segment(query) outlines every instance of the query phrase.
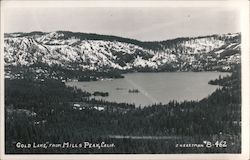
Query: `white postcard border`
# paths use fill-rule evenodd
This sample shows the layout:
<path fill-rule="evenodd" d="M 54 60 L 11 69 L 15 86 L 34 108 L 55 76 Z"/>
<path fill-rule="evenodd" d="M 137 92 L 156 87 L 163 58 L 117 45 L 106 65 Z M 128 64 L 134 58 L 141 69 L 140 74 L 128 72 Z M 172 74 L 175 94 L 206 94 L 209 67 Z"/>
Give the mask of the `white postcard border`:
<path fill-rule="evenodd" d="M 227 160 L 232 159 L 236 160 L 241 159 L 245 160 L 249 159 L 249 112 L 249 96 L 250 98 L 249 91 L 250 87 L 249 86 L 250 81 L 249 80 L 249 58 L 250 60 L 249 53 L 249 1 L 204 1 L 200 2 L 196 1 L 66 1 L 14 1 L 1 1 L 1 36 L 0 75 L 0 89 L 1 93 L 0 98 L 1 114 L 0 118 L 1 122 L 1 145 L 0 147 L 1 159 L 34 159 L 38 160 L 53 159 L 100 159 L 106 160 L 111 159 L 117 160 L 140 159 L 146 159 L 150 160 L 157 159 L 183 159 L 187 160 L 200 159 L 214 159 Z M 4 13 L 4 7 L 235 7 L 241 10 L 241 24 L 242 46 L 242 154 L 135 154 L 94 154 L 88 155 L 80 154 L 47 154 L 49 155 L 41 154 L 34 154 L 30 155 L 24 154 L 6 155 L 4 152 L 4 93 L 4 41 L 4 27 L 3 23 Z"/>

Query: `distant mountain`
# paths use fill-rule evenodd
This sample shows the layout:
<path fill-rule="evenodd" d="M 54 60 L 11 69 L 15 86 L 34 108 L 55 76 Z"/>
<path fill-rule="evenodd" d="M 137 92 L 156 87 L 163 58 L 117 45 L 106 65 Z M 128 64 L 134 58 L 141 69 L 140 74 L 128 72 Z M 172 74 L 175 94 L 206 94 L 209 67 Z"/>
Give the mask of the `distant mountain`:
<path fill-rule="evenodd" d="M 55 66 L 69 70 L 79 70 L 83 71 L 90 70 L 95 71 L 116 70 L 133 72 L 136 71 L 219 71 L 229 71 L 236 64 L 240 64 L 241 50 L 241 37 L 240 33 L 204 36 L 200 37 L 190 37 L 173 39 L 164 41 L 146 42 L 114 36 L 93 34 L 64 31 L 58 31 L 49 33 L 41 32 L 19 33 L 6 33 L 4 40 L 4 59 L 6 67 L 17 66 L 30 66 L 38 64 L 43 64 L 51 67 Z"/>

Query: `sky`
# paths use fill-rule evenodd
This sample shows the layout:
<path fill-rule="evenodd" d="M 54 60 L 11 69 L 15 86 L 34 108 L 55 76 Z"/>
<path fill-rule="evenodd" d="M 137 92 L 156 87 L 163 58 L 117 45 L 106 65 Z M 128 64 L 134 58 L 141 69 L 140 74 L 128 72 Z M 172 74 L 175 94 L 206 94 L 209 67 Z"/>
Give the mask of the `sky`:
<path fill-rule="evenodd" d="M 151 8 L 140 7 L 134 8 L 129 7 L 119 8 L 88 8 L 84 7 L 72 8 L 68 7 L 66 8 L 50 7 L 45 8 L 41 7 L 37 8 L 32 7 L 20 7 L 16 8 L 8 7 L 4 12 L 4 33 L 40 31 L 48 32 L 62 30 L 77 32 L 92 33 L 112 35 L 120 36 L 145 41 L 157 41 L 175 38 L 177 37 L 202 36 L 213 34 L 235 33 L 240 31 L 239 21 L 240 19 L 239 11 L 233 8 L 226 7 L 220 8 L 181 8 L 173 7 Z"/>

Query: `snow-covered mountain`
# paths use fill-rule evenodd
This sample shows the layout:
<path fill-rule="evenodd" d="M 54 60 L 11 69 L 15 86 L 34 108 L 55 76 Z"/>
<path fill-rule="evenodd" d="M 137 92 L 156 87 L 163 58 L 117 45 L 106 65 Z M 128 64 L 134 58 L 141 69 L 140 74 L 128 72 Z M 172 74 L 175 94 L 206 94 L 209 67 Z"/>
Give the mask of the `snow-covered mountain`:
<path fill-rule="evenodd" d="M 50 66 L 59 66 L 66 69 L 73 70 L 91 70 L 102 71 L 108 69 L 138 71 L 192 71 L 215 70 L 230 70 L 232 65 L 240 63 L 240 42 L 241 38 L 240 33 L 217 35 L 212 35 L 200 37 L 182 38 L 156 42 L 144 42 L 120 37 L 81 33 L 77 33 L 65 31 L 59 31 L 47 33 L 42 32 L 20 33 L 11 33 L 5 34 L 4 43 L 4 54 L 5 66 L 31 66 L 38 63 Z"/>

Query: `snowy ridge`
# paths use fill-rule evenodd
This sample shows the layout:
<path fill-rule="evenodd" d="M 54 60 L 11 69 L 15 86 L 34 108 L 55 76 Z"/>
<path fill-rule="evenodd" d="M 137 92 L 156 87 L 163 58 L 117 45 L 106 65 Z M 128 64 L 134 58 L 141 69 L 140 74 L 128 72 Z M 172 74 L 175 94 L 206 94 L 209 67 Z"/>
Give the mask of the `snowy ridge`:
<path fill-rule="evenodd" d="M 240 33 L 233 34 L 217 35 L 193 38 L 188 38 L 159 42 L 147 42 L 147 44 L 154 46 L 161 46 L 161 48 L 155 49 L 151 49 L 138 45 L 114 40 L 114 41 L 102 39 L 103 40 L 83 39 L 76 36 L 67 36 L 62 32 L 52 32 L 50 33 L 30 34 L 18 33 L 8 34 L 4 40 L 4 58 L 6 66 L 13 66 L 22 65 L 29 66 L 38 63 L 43 63 L 50 66 L 55 65 L 70 69 L 91 70 L 99 70 L 106 68 L 124 70 L 132 69 L 136 70 L 139 68 L 149 68 L 153 70 L 163 69 L 164 71 L 166 65 L 170 66 L 176 70 L 197 70 L 202 70 L 206 67 L 212 67 L 221 65 L 221 68 L 230 67 L 230 65 L 240 63 Z"/>

